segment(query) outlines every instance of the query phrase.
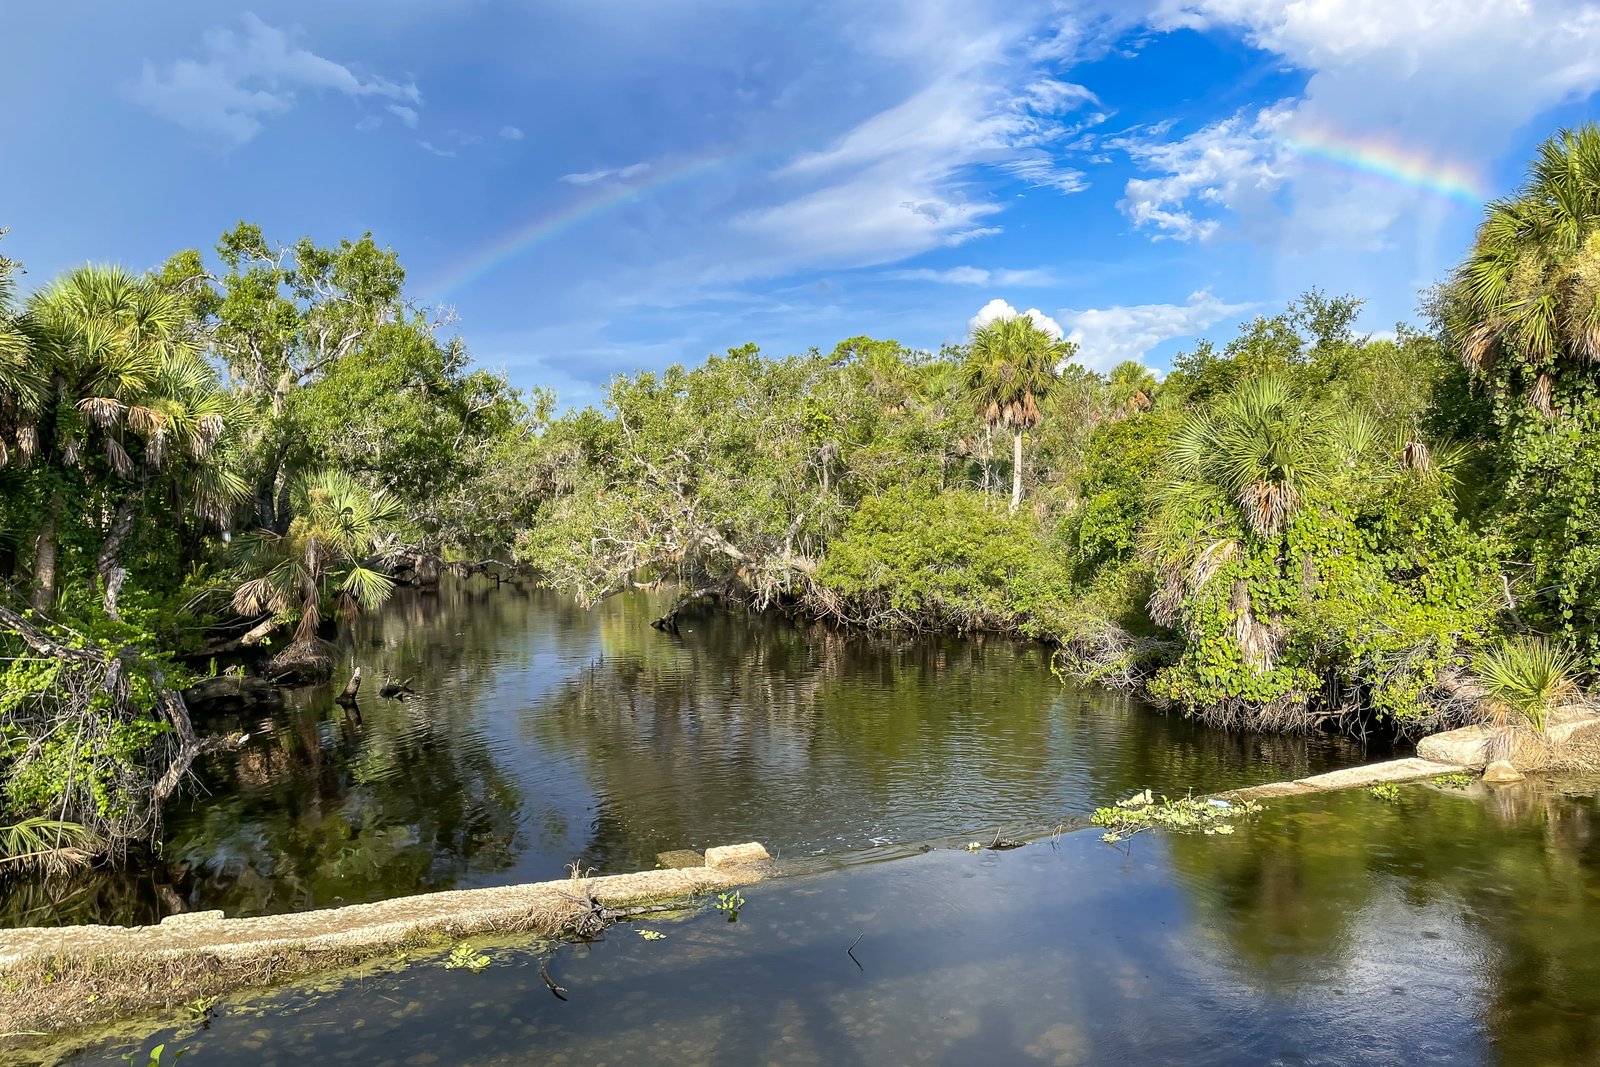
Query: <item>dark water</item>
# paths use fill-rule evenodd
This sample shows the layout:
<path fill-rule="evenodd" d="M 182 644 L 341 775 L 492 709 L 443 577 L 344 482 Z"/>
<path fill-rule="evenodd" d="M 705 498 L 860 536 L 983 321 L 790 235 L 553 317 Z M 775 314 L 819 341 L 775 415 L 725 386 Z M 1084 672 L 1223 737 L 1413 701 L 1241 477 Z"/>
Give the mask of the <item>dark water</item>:
<path fill-rule="evenodd" d="M 859 850 L 1048 829 L 1140 788 L 1205 791 L 1308 774 L 1362 759 L 1350 742 L 1219 733 L 1052 676 L 1043 647 L 1004 640 L 862 636 L 760 616 L 707 613 L 672 637 L 649 628 L 663 601 L 635 594 L 586 613 L 559 598 L 476 580 L 428 594 L 402 590 L 382 613 L 359 623 L 344 645 L 336 684 L 294 693 L 286 716 L 210 724 L 252 734 L 244 750 L 201 767 L 203 790 L 172 809 L 162 864 L 142 874 L 17 888 L 0 909 L 7 925 L 67 922 L 147 922 L 177 910 L 220 908 L 232 915 L 293 911 L 419 892 L 557 878 L 572 861 L 604 873 L 653 867 L 660 851 L 758 840 L 787 861 L 802 856 L 859 857 Z M 356 663 L 367 676 L 358 722 L 331 699 Z M 377 696 L 385 672 L 410 681 L 419 695 L 400 704 Z"/>
<path fill-rule="evenodd" d="M 1600 1062 L 1600 810 L 1593 783 L 1566 794 L 1527 784 L 1492 792 L 1411 785 L 1393 805 L 1359 792 L 1283 798 L 1231 837 L 1139 836 L 1112 848 L 1088 830 L 1006 853 L 947 850 L 748 886 L 736 924 L 710 909 L 680 919 L 620 924 L 590 945 L 484 944 L 494 963 L 479 974 L 444 969 L 441 957 L 417 958 L 339 985 L 297 988 L 221 1007 L 208 1023 L 99 1045 L 76 1062 L 108 1063 L 161 1041 L 191 1050 L 183 1063 L 578 1064 L 1586 1064 Z M 555 1000 L 538 974 L 542 958 L 569 998 Z"/>

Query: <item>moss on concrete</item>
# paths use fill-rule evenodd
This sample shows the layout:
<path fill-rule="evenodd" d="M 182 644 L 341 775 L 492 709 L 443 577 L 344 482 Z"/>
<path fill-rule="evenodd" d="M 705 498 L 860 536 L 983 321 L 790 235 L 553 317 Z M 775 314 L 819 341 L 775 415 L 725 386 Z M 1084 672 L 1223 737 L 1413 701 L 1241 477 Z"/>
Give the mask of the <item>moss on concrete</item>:
<path fill-rule="evenodd" d="M 442 892 L 305 913 L 229 919 L 217 911 L 174 916 L 155 926 L 129 928 L 96 926 L 21 929 L 0 932 L 0 1048 L 26 1047 L 53 1036 L 105 1024 L 115 1019 L 172 1010 L 192 1000 L 278 984 L 322 972 L 352 967 L 376 958 L 487 933 L 560 937 L 594 922 L 596 904 L 610 911 L 670 902 L 759 880 L 769 868 L 764 848 L 740 845 L 741 862 L 492 888 Z"/>

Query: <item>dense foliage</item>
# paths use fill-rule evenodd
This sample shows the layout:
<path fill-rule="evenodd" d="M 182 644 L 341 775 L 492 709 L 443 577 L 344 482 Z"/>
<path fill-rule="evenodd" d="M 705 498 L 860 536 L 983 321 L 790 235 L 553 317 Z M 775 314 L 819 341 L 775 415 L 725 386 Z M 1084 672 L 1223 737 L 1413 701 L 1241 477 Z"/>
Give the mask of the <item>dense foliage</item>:
<path fill-rule="evenodd" d="M 473 368 L 460 340 L 439 335 L 449 318 L 407 303 L 399 259 L 367 237 L 324 248 L 308 240 L 278 248 L 243 222 L 218 243 L 216 270 L 192 249 L 145 276 L 102 265 L 74 269 L 16 301 L 17 264 L 0 259 L 0 584 L 5 669 L 0 677 L 0 826 L 47 827 L 78 856 L 158 839 L 160 807 L 210 740 L 197 737 L 180 692 L 191 670 L 215 656 L 293 633 L 265 666 L 275 673 L 315 674 L 327 668 L 323 621 L 382 603 L 400 561 L 505 555 L 511 529 L 531 518 L 531 498 L 506 470 L 533 443 L 548 400 L 531 413 L 501 377 Z"/>
<path fill-rule="evenodd" d="M 745 345 L 690 367 L 615 377 L 601 406 L 560 414 L 542 389 L 525 401 L 502 377 L 474 367 L 447 313 L 408 301 L 399 257 L 370 238 L 277 246 L 247 223 L 222 236 L 213 261 L 189 249 L 145 276 L 110 267 L 81 267 L 16 300 L 16 265 L 0 259 L 0 572 L 6 695 L 0 703 L 0 826 L 74 825 L 110 844 L 154 836 L 161 804 L 202 749 L 178 694 L 187 670 L 242 651 L 275 676 L 325 673 L 337 620 L 382 604 L 394 582 L 491 557 L 511 559 L 585 603 L 643 584 L 675 582 L 685 603 L 704 597 L 867 627 L 1001 631 L 1048 641 L 1061 671 L 1142 688 L 1162 703 L 1219 722 L 1289 730 L 1387 723 L 1405 732 L 1517 710 L 1530 721 L 1571 692 L 1571 676 L 1600 666 L 1600 132 L 1590 126 L 1546 143 L 1519 192 L 1491 206 L 1470 256 L 1426 304 L 1434 329 L 1370 338 L 1353 332 L 1360 302 L 1312 291 L 1220 346 L 1202 341 L 1161 379 L 1134 362 L 1097 374 L 1029 317 L 999 318 L 937 354 L 865 337 L 778 359 Z"/>

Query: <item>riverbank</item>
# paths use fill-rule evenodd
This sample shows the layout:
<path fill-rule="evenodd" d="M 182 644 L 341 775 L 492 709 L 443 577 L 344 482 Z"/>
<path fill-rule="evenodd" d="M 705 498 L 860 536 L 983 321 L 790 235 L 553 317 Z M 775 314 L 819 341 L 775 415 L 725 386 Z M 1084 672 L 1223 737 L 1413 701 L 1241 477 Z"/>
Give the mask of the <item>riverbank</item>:
<path fill-rule="evenodd" d="M 767 875 L 771 859 L 761 844 L 747 844 L 708 849 L 702 865 L 600 877 L 583 877 L 514 886 L 442 892 L 305 913 L 230 919 L 215 911 L 172 916 L 157 925 L 140 927 L 81 926 L 0 931 L 0 1048 L 17 1046 L 130 1016 L 169 1010 L 189 1002 L 353 966 L 383 955 L 489 933 L 558 937 L 626 915 L 630 909 L 688 901 L 693 896 L 749 884 Z"/>

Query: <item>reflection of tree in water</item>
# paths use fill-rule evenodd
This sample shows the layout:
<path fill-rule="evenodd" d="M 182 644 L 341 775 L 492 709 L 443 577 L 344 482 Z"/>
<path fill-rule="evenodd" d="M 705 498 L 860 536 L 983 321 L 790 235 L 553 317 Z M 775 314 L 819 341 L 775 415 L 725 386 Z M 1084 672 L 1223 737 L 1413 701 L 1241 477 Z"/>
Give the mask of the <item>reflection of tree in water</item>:
<path fill-rule="evenodd" d="M 1046 648 L 1014 640 L 871 635 L 753 615 L 707 611 L 684 623 L 681 637 L 651 630 L 651 604 L 621 598 L 608 604 L 600 621 L 602 655 L 550 697 L 530 729 L 543 746 L 581 753 L 599 806 L 586 863 L 608 871 L 651 861 L 657 851 L 756 837 L 771 847 L 839 850 L 882 836 L 895 843 L 1026 822 L 1037 830 L 1144 786 L 1205 789 L 1312 771 L 1352 751 L 1330 749 L 1321 756 L 1305 739 L 1226 734 L 1153 713 L 1135 702 L 1094 690 L 1066 688 L 1049 672 Z"/>
<path fill-rule="evenodd" d="M 448 584 L 436 594 L 401 589 L 382 613 L 363 619 L 337 642 L 341 659 L 333 683 L 291 691 L 283 715 L 260 720 L 219 719 L 209 726 L 249 731 L 250 739 L 239 752 L 211 758 L 198 768 L 201 784 L 169 812 L 165 853 L 150 870 L 32 886 L 7 898 L 0 922 L 140 922 L 177 910 L 220 908 L 231 914 L 278 912 L 450 887 L 469 874 L 506 868 L 515 856 L 523 798 L 506 769 L 497 764 L 474 719 L 498 667 L 512 666 L 533 646 L 528 632 L 580 636 L 548 599 L 477 581 Z M 376 697 L 385 669 L 412 676 L 420 696 L 401 704 Z M 365 674 L 359 715 L 350 715 L 332 701 L 356 663 Z"/>
<path fill-rule="evenodd" d="M 1478 798 L 1407 787 L 1396 805 L 1384 804 L 1359 791 L 1280 801 L 1256 824 L 1232 838 L 1171 837 L 1170 854 L 1199 925 L 1225 939 L 1241 979 L 1277 995 L 1384 966 L 1360 928 L 1386 896 L 1397 893 L 1418 926 L 1382 934 L 1409 942 L 1421 936 L 1450 937 L 1430 915 L 1451 915 L 1465 941 L 1460 950 L 1482 971 L 1487 1002 L 1484 1022 L 1507 1062 L 1586 1062 L 1600 1044 L 1600 840 L 1596 837 L 1597 802 L 1592 784 L 1576 797 L 1561 796 L 1548 784 L 1526 783 Z"/>
<path fill-rule="evenodd" d="M 41 889 L 26 896 L 35 921 L 147 919 L 183 907 L 220 907 L 233 914 L 295 909 L 486 881 L 514 867 L 517 879 L 555 876 L 568 858 L 610 871 L 650 867 L 660 850 L 757 839 L 790 855 L 961 834 L 1046 828 L 1138 789 L 1210 789 L 1310 772 L 1328 755 L 1299 739 L 1224 734 L 1153 713 L 1128 699 L 1063 685 L 1049 673 L 1046 649 L 1009 640 L 868 635 L 715 609 L 685 620 L 679 637 L 650 629 L 667 594 L 619 596 L 589 613 L 556 596 L 475 582 L 447 583 L 437 594 L 402 590 L 386 608 L 339 637 L 340 661 L 332 683 L 290 693 L 287 712 L 266 720 L 217 721 L 213 728 L 250 732 L 245 749 L 202 765 L 203 789 L 171 811 L 162 872 L 90 879 L 71 887 L 80 895 L 51 906 Z M 332 702 L 356 663 L 366 672 L 359 723 Z M 386 671 L 411 681 L 419 696 L 400 705 L 375 696 Z M 593 806 L 593 825 L 575 840 L 572 822 Z"/>

